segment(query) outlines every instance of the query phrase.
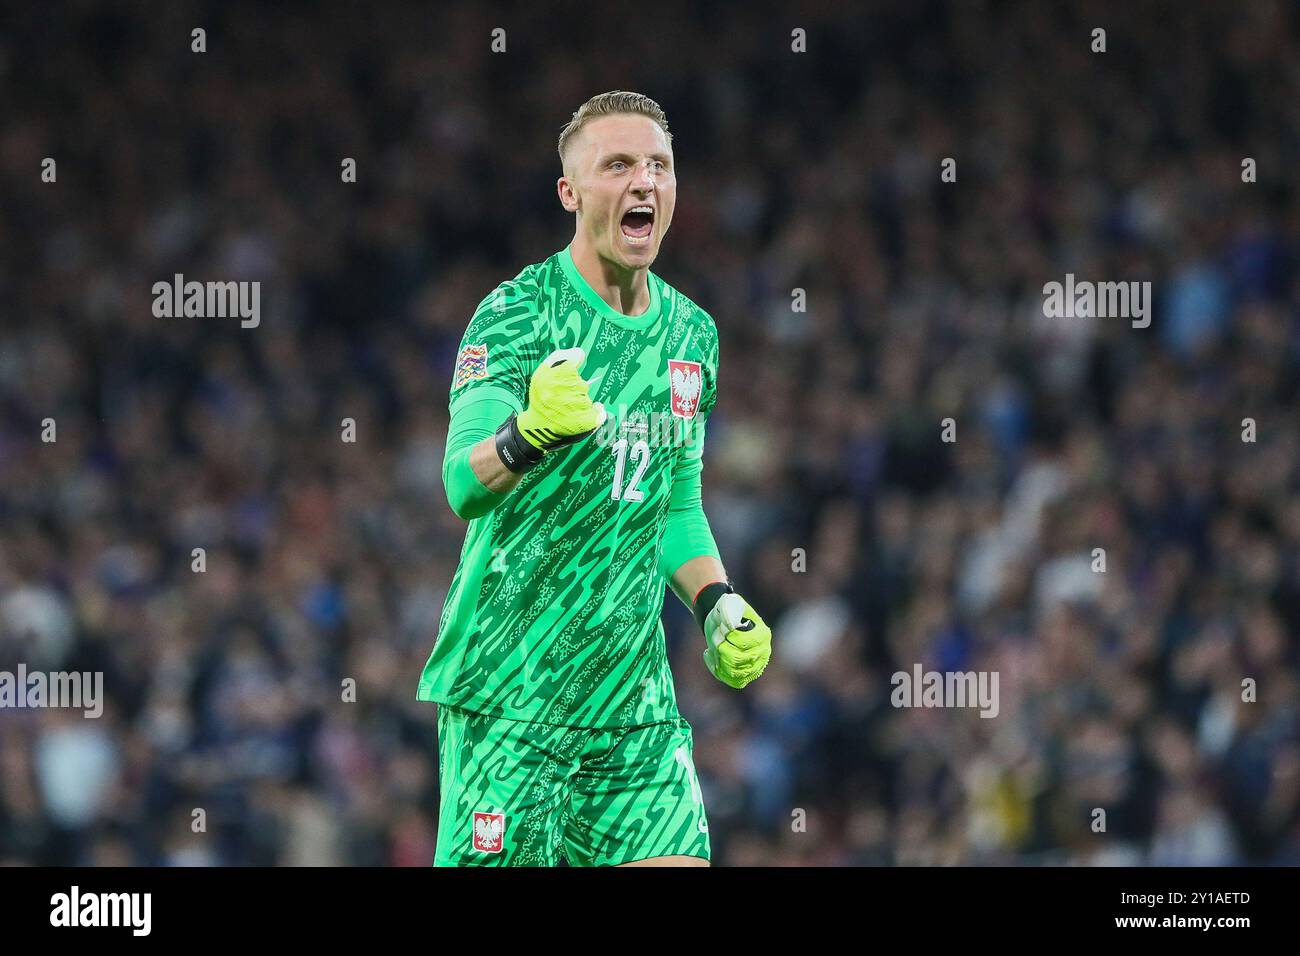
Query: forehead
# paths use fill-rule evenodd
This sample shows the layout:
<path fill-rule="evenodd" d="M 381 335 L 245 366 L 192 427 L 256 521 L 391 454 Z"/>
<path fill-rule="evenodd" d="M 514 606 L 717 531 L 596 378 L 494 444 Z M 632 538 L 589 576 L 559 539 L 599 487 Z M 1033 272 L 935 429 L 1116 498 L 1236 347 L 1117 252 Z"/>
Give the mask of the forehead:
<path fill-rule="evenodd" d="M 661 127 L 649 117 L 633 114 L 616 114 L 597 118 L 585 124 L 579 135 L 579 147 L 584 156 L 592 158 L 611 152 L 621 152 L 633 154 L 672 153 L 671 148 Z"/>

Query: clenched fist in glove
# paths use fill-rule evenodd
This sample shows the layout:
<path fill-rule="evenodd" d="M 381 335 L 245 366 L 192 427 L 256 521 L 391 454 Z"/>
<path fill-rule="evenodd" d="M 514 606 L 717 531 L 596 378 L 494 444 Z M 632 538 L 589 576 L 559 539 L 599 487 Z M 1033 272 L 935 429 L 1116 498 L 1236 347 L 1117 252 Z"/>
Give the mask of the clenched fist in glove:
<path fill-rule="evenodd" d="M 753 608 L 726 583 L 718 582 L 706 586 L 695 599 L 694 612 L 706 639 L 704 658 L 707 667 L 716 678 L 733 688 L 740 689 L 759 677 L 770 660 L 772 648 L 771 630 Z"/>
<path fill-rule="evenodd" d="M 526 471 L 541 461 L 544 454 L 580 441 L 594 432 L 606 420 L 606 412 L 602 404 L 591 400 L 588 382 L 582 378 L 579 368 L 586 355 L 582 348 L 556 350 L 544 360 L 530 379 L 528 407 L 523 411 L 510 417 L 497 431 L 496 440 L 498 455 L 507 468 L 514 472 Z"/>

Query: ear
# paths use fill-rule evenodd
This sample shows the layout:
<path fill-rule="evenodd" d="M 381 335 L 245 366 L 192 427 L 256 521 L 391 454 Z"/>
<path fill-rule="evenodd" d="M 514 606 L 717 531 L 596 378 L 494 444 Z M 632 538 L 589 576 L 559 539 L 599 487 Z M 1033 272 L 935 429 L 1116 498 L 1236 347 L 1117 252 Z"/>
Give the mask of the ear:
<path fill-rule="evenodd" d="M 563 175 L 557 182 L 557 192 L 562 206 L 566 212 L 575 213 L 579 211 L 581 205 L 580 200 L 571 180 Z"/>

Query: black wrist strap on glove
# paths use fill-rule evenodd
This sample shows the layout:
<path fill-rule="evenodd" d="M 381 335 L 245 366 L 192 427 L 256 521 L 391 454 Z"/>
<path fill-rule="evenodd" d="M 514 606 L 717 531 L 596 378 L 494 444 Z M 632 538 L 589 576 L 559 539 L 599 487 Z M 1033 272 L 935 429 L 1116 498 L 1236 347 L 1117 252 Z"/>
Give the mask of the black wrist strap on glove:
<path fill-rule="evenodd" d="M 705 632 L 705 621 L 721 597 L 725 594 L 735 592 L 730 582 L 714 582 L 702 589 L 696 597 L 693 607 L 694 615 L 701 632 Z"/>
<path fill-rule="evenodd" d="M 508 419 L 499 427 L 495 434 L 495 445 L 498 456 L 504 466 L 513 473 L 520 474 L 528 471 L 542 460 L 544 452 L 526 440 L 519 431 L 517 424 L 517 415 L 512 413 Z"/>

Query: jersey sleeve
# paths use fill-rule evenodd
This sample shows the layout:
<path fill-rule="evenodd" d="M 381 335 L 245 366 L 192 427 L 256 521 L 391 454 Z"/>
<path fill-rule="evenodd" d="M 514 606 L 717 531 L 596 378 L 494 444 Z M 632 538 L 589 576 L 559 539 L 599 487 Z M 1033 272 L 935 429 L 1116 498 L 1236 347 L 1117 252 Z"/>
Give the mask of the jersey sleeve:
<path fill-rule="evenodd" d="M 506 402 L 517 413 L 526 405 L 529 372 L 541 358 L 536 354 L 536 320 L 538 313 L 534 288 L 518 280 L 502 283 L 478 305 L 462 339 L 455 361 L 450 391 L 449 410 L 453 413 L 461 406 L 475 399 L 490 398 Z"/>
<path fill-rule="evenodd" d="M 687 424 L 685 442 L 680 450 L 679 468 L 693 461 L 697 474 L 702 451 L 705 425 L 716 404 L 718 395 L 717 383 L 719 363 L 719 349 L 718 336 L 712 318 L 705 313 L 701 313 L 704 327 L 701 337 L 701 395 L 696 415 Z"/>
<path fill-rule="evenodd" d="M 706 317 L 706 328 L 712 334 L 702 353 L 702 393 L 697 413 L 685 426 L 683 443 L 678 449 L 659 561 L 660 573 L 668 580 L 687 560 L 704 555 L 721 558 L 703 509 L 702 498 L 702 457 L 707 420 L 717 400 L 718 342 L 712 321 Z"/>
<path fill-rule="evenodd" d="M 706 312 L 703 316 L 707 335 L 703 350 L 702 373 L 703 378 L 701 399 L 697 417 L 706 421 L 717 400 L 717 382 L 719 366 L 719 339 L 713 319 Z"/>

